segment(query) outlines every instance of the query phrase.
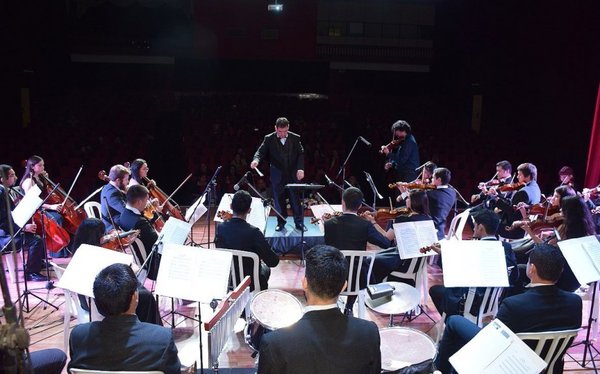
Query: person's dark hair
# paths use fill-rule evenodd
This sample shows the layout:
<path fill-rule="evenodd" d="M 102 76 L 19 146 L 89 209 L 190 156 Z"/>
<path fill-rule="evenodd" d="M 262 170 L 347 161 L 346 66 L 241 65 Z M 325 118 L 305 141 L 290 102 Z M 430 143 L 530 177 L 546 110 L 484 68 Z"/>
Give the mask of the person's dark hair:
<path fill-rule="evenodd" d="M 289 122 L 287 118 L 283 117 L 278 117 L 276 121 L 276 127 L 279 128 L 285 128 L 289 126 Z"/>
<path fill-rule="evenodd" d="M 238 190 L 233 196 L 231 204 L 231 208 L 233 212 L 237 215 L 242 215 L 247 214 L 250 209 L 252 201 L 252 197 L 247 191 L 243 190 Z"/>
<path fill-rule="evenodd" d="M 148 196 L 149 191 L 148 190 L 145 186 L 141 185 L 133 185 L 128 188 L 126 195 L 126 199 L 128 204 L 132 205 L 141 199 L 147 196 Z"/>
<path fill-rule="evenodd" d="M 419 190 L 415 189 L 409 191 L 410 204 L 411 210 L 417 213 L 428 215 L 430 215 L 429 203 L 427 193 L 423 190 Z"/>
<path fill-rule="evenodd" d="M 498 161 L 500 162 L 496 163 L 496 166 L 500 167 L 505 171 L 512 173 L 512 166 L 510 162 L 506 160 L 502 160 L 504 161 Z"/>
<path fill-rule="evenodd" d="M 530 163 L 523 163 L 518 166 L 517 170 L 522 172 L 522 174 L 526 177 L 531 177 L 531 180 L 537 180 L 537 167 L 534 165 Z"/>
<path fill-rule="evenodd" d="M 435 169 L 433 175 L 434 179 L 436 178 L 440 178 L 443 185 L 447 185 L 450 182 L 451 178 L 451 173 L 449 169 L 441 167 Z"/>
<path fill-rule="evenodd" d="M 425 164 L 424 169 L 427 170 L 432 176 L 433 174 L 433 173 L 437 167 L 437 166 L 434 162 L 430 161 L 429 161 Z"/>
<path fill-rule="evenodd" d="M 0 178 L 5 179 L 9 178 L 8 177 L 8 174 L 11 169 L 13 169 L 10 165 L 6 164 L 0 164 Z"/>
<path fill-rule="evenodd" d="M 561 202 L 563 198 L 570 196 L 574 196 L 577 194 L 576 193 L 573 189 L 573 188 L 567 185 L 563 185 L 558 187 L 553 190 L 561 196 Z"/>
<path fill-rule="evenodd" d="M 393 135 L 396 131 L 405 131 L 407 134 L 407 136 L 411 134 L 411 126 L 406 121 L 402 120 L 397 120 L 391 127 L 391 131 Z"/>
<path fill-rule="evenodd" d="M 140 176 L 140 170 L 143 165 L 148 163 L 144 160 L 139 158 L 130 163 L 131 178 L 135 180 L 140 184 L 144 184 Z"/>
<path fill-rule="evenodd" d="M 127 175 L 131 174 L 131 171 L 123 165 L 118 164 L 111 167 L 111 168 L 109 172 L 109 177 L 110 181 L 115 181 L 118 179 L 122 179 Z"/>
<path fill-rule="evenodd" d="M 73 239 L 72 249 L 77 250 L 81 244 L 87 244 L 97 246 L 99 246 L 101 239 L 104 234 L 105 230 L 105 225 L 101 219 L 91 217 L 84 220 L 79 226 L 77 230 Z"/>
<path fill-rule="evenodd" d="M 93 287 L 94 298 L 98 310 L 104 317 L 115 316 L 122 314 L 128 310 L 131 302 L 131 298 L 137 289 L 138 281 L 131 267 L 124 264 L 113 264 L 101 270 L 94 280 Z"/>
<path fill-rule="evenodd" d="M 560 278 L 563 270 L 565 261 L 563 256 L 559 249 L 547 243 L 535 244 L 529 255 L 529 263 L 535 265 L 538 276 L 544 280 L 555 282 Z"/>
<path fill-rule="evenodd" d="M 563 166 L 559 171 L 559 176 L 565 176 L 569 175 L 574 176 L 574 171 L 572 167 L 568 166 Z"/>
<path fill-rule="evenodd" d="M 348 264 L 342 252 L 338 249 L 332 246 L 324 245 L 316 245 L 306 252 L 305 257 L 306 264 L 305 275 L 309 289 L 317 296 L 324 299 L 329 299 L 337 297 L 341 292 L 348 275 Z"/>
<path fill-rule="evenodd" d="M 490 210 L 485 209 L 478 212 L 472 216 L 475 223 L 483 225 L 487 234 L 492 235 L 496 235 L 497 230 L 500 223 L 499 215 Z"/>
<path fill-rule="evenodd" d="M 22 186 L 23 181 L 31 177 L 33 173 L 33 167 L 44 160 L 41 156 L 33 155 L 27 159 L 25 171 L 22 177 L 21 178 L 20 185 Z"/>
<path fill-rule="evenodd" d="M 576 195 L 574 196 L 568 196 L 561 199 L 561 210 L 564 216 L 565 236 L 567 237 L 560 239 L 573 239 L 596 234 L 595 225 L 591 215 L 590 209 L 586 205 L 582 198 Z"/>
<path fill-rule="evenodd" d="M 342 198 L 344 202 L 347 209 L 351 211 L 357 211 L 360 207 L 362 203 L 363 199 L 363 194 L 360 189 L 355 187 L 351 187 L 346 189 L 343 193 Z"/>

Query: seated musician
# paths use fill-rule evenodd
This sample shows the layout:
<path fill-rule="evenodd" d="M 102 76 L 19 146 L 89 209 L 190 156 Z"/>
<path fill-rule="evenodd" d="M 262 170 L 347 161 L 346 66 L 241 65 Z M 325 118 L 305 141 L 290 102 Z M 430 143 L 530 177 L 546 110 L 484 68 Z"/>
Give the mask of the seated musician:
<path fill-rule="evenodd" d="M 568 186 L 574 189 L 575 189 L 575 180 L 573 168 L 569 166 L 562 166 L 558 173 L 560 182 L 560 186 Z"/>
<path fill-rule="evenodd" d="M 260 345 L 260 352 L 258 366 L 258 374 L 328 373 L 332 374 L 345 373 L 381 374 L 381 363 L 380 340 L 378 329 L 375 323 L 342 314 L 337 306 L 338 297 L 347 285 L 347 265 L 344 255 L 336 248 L 325 245 L 317 245 L 305 253 L 306 269 L 302 284 L 308 305 L 302 318 L 291 326 L 263 335 Z"/>
<path fill-rule="evenodd" d="M 39 156 L 34 155 L 27 160 L 25 172 L 20 183 L 20 186 L 25 193 L 35 185 L 37 185 L 44 192 L 44 183 L 41 179 L 41 176 L 46 176 L 44 160 Z M 57 222 L 62 227 L 63 219 L 59 212 L 62 207 L 61 204 L 43 204 L 42 207 L 47 210 L 47 215 Z"/>
<path fill-rule="evenodd" d="M 448 288 L 441 285 L 435 285 L 430 288 L 429 293 L 434 304 L 440 315 L 444 313 L 448 316 L 463 313 L 461 309 L 464 305 L 469 288 L 467 287 L 454 287 Z M 473 238 L 477 240 L 494 241 L 498 240 L 495 235 L 500 222 L 499 217 L 493 212 L 489 210 L 481 210 L 472 217 L 475 223 L 474 225 Z M 509 284 L 512 286 L 516 281 L 519 278 L 515 255 L 509 243 L 501 242 L 504 249 L 505 257 L 505 266 L 510 269 Z M 470 313 L 476 315 L 485 290 L 485 288 L 477 288 L 476 292 L 476 296 Z M 443 255 L 438 244 L 427 248 L 429 248 L 442 255 L 443 262 Z"/>
<path fill-rule="evenodd" d="M 141 185 L 133 185 L 127 190 L 126 197 L 127 202 L 124 210 L 120 217 L 120 227 L 125 230 L 140 230 L 139 237 L 145 248 L 146 253 L 149 254 L 158 238 L 158 234 L 152 225 L 152 220 L 156 218 L 156 213 L 150 221 L 143 213 L 148 205 L 149 194 L 147 188 Z M 149 279 L 156 280 L 161 255 L 155 251 L 147 266 Z"/>
<path fill-rule="evenodd" d="M 270 276 L 270 268 L 278 265 L 279 259 L 265 238 L 263 234 L 257 227 L 253 226 L 246 221 L 247 217 L 251 210 L 252 196 L 246 191 L 240 190 L 233 195 L 231 206 L 233 213 L 233 217 L 229 220 L 218 225 L 216 229 L 215 240 L 215 244 L 217 248 L 222 248 L 246 251 L 257 254 L 260 262 L 259 269 L 259 282 L 261 290 L 268 289 L 268 280 Z M 253 267 L 254 265 L 250 259 L 243 259 L 244 275 L 253 276 Z M 250 290 L 253 290 L 254 279 Z"/>
<path fill-rule="evenodd" d="M 130 170 L 124 166 L 118 164 L 111 167 L 108 177 L 110 181 L 102 188 L 100 199 L 102 220 L 106 227 L 107 232 L 111 231 L 114 228 L 111 222 L 111 218 L 118 227 L 120 224 L 120 215 L 124 212 L 126 203 L 126 192 L 130 176 Z"/>
<path fill-rule="evenodd" d="M 500 194 L 500 196 L 506 198 L 509 192 L 504 193 L 500 192 L 497 192 L 496 187 L 506 184 L 511 183 L 512 179 L 512 166 L 509 161 L 503 160 L 496 163 L 496 173 L 495 177 L 487 183 L 485 182 L 480 183 L 478 187 L 482 192 L 471 196 L 471 204 L 481 204 L 480 206 L 473 209 L 482 209 L 487 208 L 492 210 L 495 206 L 495 201 L 496 195 Z"/>
<path fill-rule="evenodd" d="M 3 163 L 0 167 L 0 180 L 2 184 L 0 187 L 0 248 L 6 247 L 5 252 L 11 251 L 11 246 L 8 246 L 11 240 L 8 215 L 15 209 L 16 201 L 20 199 L 19 193 L 12 189 L 17 180 L 16 174 L 12 167 Z M 46 281 L 48 278 L 40 273 L 44 256 L 44 249 L 42 240 L 39 236 L 35 234 L 37 228 L 35 224 L 31 223 L 24 226 L 21 234 L 17 235 L 14 240 L 16 248 L 27 250 L 28 254 L 26 262 L 25 272 L 28 281 Z M 7 212 L 5 201 L 5 194 L 8 194 L 11 209 Z M 18 231 L 19 227 L 13 221 L 13 228 L 15 234 Z"/>
<path fill-rule="evenodd" d="M 526 270 L 527 274 L 531 280 L 531 285 L 525 293 L 506 298 L 501 303 L 496 317 L 515 333 L 530 332 L 555 331 L 581 328 L 582 302 L 580 297 L 576 294 L 559 289 L 555 284 L 563 270 L 564 260 L 559 250 L 549 244 L 537 244 L 531 253 Z M 473 338 L 481 330 L 477 325 L 461 316 L 454 315 L 448 318 L 442 339 L 439 344 L 437 356 L 435 360 L 436 368 L 444 374 L 451 373 L 452 369 L 449 358 Z M 562 365 L 556 363 L 554 373 L 562 373 Z"/>
<path fill-rule="evenodd" d="M 414 180 L 414 183 L 428 185 L 433 183 L 433 174 L 437 166 L 433 161 L 429 161 L 423 165 L 422 173 L 418 179 Z M 408 196 L 405 194 L 401 194 L 396 197 L 396 202 L 403 203 Z"/>
<path fill-rule="evenodd" d="M 517 169 L 517 177 L 519 184 L 523 186 L 513 193 L 510 200 L 499 198 L 497 202 L 497 209 L 502 212 L 502 219 L 498 234 L 503 237 L 513 239 L 524 237 L 524 231 L 519 229 L 508 231 L 504 228 L 511 225 L 513 221 L 522 219 L 521 213 L 515 209 L 521 202 L 527 205 L 539 204 L 541 197 L 541 192 L 537 182 L 537 170 L 536 166 L 530 163 L 521 163 Z"/>
<path fill-rule="evenodd" d="M 378 252 L 374 260 L 371 279 L 372 283 L 381 283 L 392 271 L 405 271 L 410 262 L 400 259 L 397 246 L 394 246 Z M 412 211 L 406 215 L 401 215 L 394 219 L 394 223 L 413 222 L 420 221 L 431 220 L 429 208 L 429 203 L 426 192 L 422 190 L 411 190 L 406 200 L 406 207 Z M 365 217 L 374 224 L 376 229 L 382 233 L 391 241 L 395 241 L 395 235 L 392 226 L 386 232 L 378 225 L 372 215 L 368 214 L 364 214 Z"/>
<path fill-rule="evenodd" d="M 131 267 L 123 264 L 114 264 L 105 268 L 96 276 L 93 286 L 94 298 L 99 312 L 105 317 L 103 321 L 80 324 L 74 327 L 70 335 L 69 346 L 71 360 L 68 365 L 69 370 L 73 368 L 113 371 L 161 371 L 167 374 L 179 374 L 181 369 L 178 353 L 170 329 L 140 321 L 135 314 L 139 297 L 137 279 Z"/>
<path fill-rule="evenodd" d="M 146 179 L 149 171 L 149 168 L 146 161 L 138 158 L 132 162 L 130 166 L 131 174 L 128 186 L 137 185 L 142 185 L 146 186 L 145 177 Z"/>
<path fill-rule="evenodd" d="M 104 237 L 105 230 L 105 226 L 101 219 L 94 218 L 86 218 L 79 227 L 73 240 L 73 247 L 76 248 L 83 244 L 87 244 L 97 246 L 101 246 L 101 242 Z M 160 325 L 162 326 L 162 320 L 160 317 L 158 306 L 156 300 L 150 291 L 146 289 L 143 285 L 138 283 L 137 289 L 139 296 L 139 302 L 135 312 L 140 321 Z M 84 310 L 89 311 L 89 307 L 87 303 L 87 299 L 79 294 L 80 302 Z"/>
<path fill-rule="evenodd" d="M 437 230 L 438 239 L 442 239 L 445 235 L 445 227 L 447 218 L 449 213 L 456 201 L 456 192 L 449 184 L 451 177 L 451 173 L 449 169 L 441 167 L 437 167 L 434 171 L 432 184 L 436 186 L 436 189 L 426 191 L 428 197 L 431 216 Z"/>

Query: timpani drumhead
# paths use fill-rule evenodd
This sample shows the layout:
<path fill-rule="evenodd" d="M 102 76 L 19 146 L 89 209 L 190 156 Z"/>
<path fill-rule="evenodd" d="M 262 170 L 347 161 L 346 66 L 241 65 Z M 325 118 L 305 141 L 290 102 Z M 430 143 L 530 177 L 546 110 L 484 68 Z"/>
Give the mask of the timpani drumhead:
<path fill-rule="evenodd" d="M 389 327 L 380 329 L 382 370 L 389 371 L 393 371 L 434 358 L 436 353 L 435 343 L 429 336 L 422 332 L 411 328 L 401 327 Z"/>
<path fill-rule="evenodd" d="M 269 289 L 260 292 L 255 295 L 251 302 L 250 309 L 253 318 L 263 326 L 270 330 L 275 330 L 279 328 L 286 327 L 298 321 L 303 316 L 303 307 L 299 300 L 291 294 L 284 291 L 273 289 Z"/>

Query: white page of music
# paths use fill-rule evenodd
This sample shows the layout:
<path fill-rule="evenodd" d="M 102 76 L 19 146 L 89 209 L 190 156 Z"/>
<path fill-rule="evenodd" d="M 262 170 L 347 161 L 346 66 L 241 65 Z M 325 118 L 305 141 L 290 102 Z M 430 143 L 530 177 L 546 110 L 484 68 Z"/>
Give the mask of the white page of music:
<path fill-rule="evenodd" d="M 476 336 L 449 359 L 450 363 L 459 374 L 538 374 L 546 367 L 546 363 L 517 336 L 499 320 L 495 319 L 479 332 Z"/>
<path fill-rule="evenodd" d="M 504 249 L 500 241 L 486 240 L 467 240 L 465 241 L 452 240 L 441 242 L 441 250 L 444 272 L 443 276 L 444 280 L 444 286 L 449 287 L 508 287 L 509 285 Z"/>
<path fill-rule="evenodd" d="M 438 241 L 437 234 L 432 220 L 428 220 L 426 221 L 395 223 L 393 224 L 393 228 L 399 253 L 401 259 L 420 257 L 435 255 L 435 252 L 420 253 L 420 248 L 428 246 Z"/>
<path fill-rule="evenodd" d="M 204 204 L 206 198 L 206 194 L 204 194 L 188 208 L 185 215 L 185 220 L 192 225 L 208 211 L 208 210 Z"/>
<path fill-rule="evenodd" d="M 326 213 L 332 214 L 337 211 L 338 212 L 342 212 L 342 208 L 341 204 L 335 204 L 331 205 L 327 204 L 317 204 L 315 205 L 311 205 L 310 208 L 315 218 L 320 219 Z M 324 233 L 324 227 L 323 222 L 321 219 L 318 224 L 320 229 L 321 233 Z"/>
<path fill-rule="evenodd" d="M 156 293 L 160 295 L 208 303 L 215 298 L 222 298 L 227 292 L 232 256 L 231 252 L 172 244 L 165 244 L 156 283 Z"/>
<path fill-rule="evenodd" d="M 585 237 L 558 241 L 558 245 L 570 267 L 578 281 L 582 284 L 600 280 L 600 243 L 594 235 Z"/>
<path fill-rule="evenodd" d="M 82 244 L 76 251 L 68 265 L 63 275 L 57 283 L 57 287 L 65 289 L 90 297 L 94 297 L 93 292 L 93 285 L 95 278 L 99 272 L 108 266 L 117 263 L 132 265 L 133 257 L 128 254 L 100 247 L 86 244 Z"/>
<path fill-rule="evenodd" d="M 42 204 L 43 200 L 39 197 L 41 193 L 41 191 L 38 186 L 34 184 L 27 192 L 16 207 L 12 212 L 12 218 L 15 224 L 20 227 L 24 227 L 36 211 Z"/>
<path fill-rule="evenodd" d="M 266 226 L 268 216 L 269 216 L 271 208 L 270 206 L 264 207 L 263 203 L 261 199 L 256 197 L 252 197 L 251 208 L 250 214 L 246 217 L 246 221 L 250 224 L 256 227 L 263 232 Z M 217 213 L 221 211 L 226 211 L 231 212 L 231 204 L 234 193 L 227 193 L 223 195 L 218 207 Z M 218 222 L 223 222 L 223 219 L 219 218 L 216 213 L 213 221 Z"/>
<path fill-rule="evenodd" d="M 178 219 L 173 217 L 169 217 L 160 233 L 157 241 L 161 241 L 163 245 L 168 244 L 176 244 L 183 245 L 185 242 L 192 228 L 192 224 Z"/>

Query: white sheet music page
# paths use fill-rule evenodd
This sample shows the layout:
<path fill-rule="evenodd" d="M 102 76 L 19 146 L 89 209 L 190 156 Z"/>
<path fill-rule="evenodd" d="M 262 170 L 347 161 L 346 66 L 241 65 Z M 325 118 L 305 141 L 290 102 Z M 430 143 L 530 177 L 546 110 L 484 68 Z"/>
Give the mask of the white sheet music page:
<path fill-rule="evenodd" d="M 216 298 L 222 298 L 227 292 L 232 256 L 231 252 L 172 244 L 165 244 L 156 283 L 156 294 L 207 303 Z"/>
<path fill-rule="evenodd" d="M 558 245 L 570 267 L 578 281 L 582 284 L 600 280 L 600 243 L 594 235 L 584 237 L 559 241 Z"/>
<path fill-rule="evenodd" d="M 94 297 L 93 292 L 93 283 L 97 274 L 106 267 L 113 264 L 118 263 L 129 265 L 133 262 L 132 256 L 124 253 L 86 244 L 82 244 L 76 251 L 68 265 L 63 275 L 57 283 L 57 287 L 63 288 L 90 297 Z"/>
<path fill-rule="evenodd" d="M 192 228 L 192 224 L 178 219 L 173 217 L 169 217 L 160 233 L 161 238 L 163 245 L 168 243 L 177 244 L 183 245 L 185 242 Z"/>
<path fill-rule="evenodd" d="M 203 194 L 200 198 L 193 203 L 187 210 L 185 216 L 186 221 L 192 225 L 207 212 L 207 207 L 203 204 L 206 198 L 206 194 Z"/>
<path fill-rule="evenodd" d="M 261 199 L 256 197 L 252 197 L 251 208 L 250 214 L 248 215 L 246 219 L 248 223 L 256 227 L 263 232 L 266 228 L 267 220 L 271 210 L 270 206 L 264 207 L 263 203 Z M 230 207 L 234 193 L 227 193 L 223 195 L 218 207 L 217 212 L 224 211 L 232 212 Z M 215 213 L 214 220 L 216 222 L 223 222 L 223 219 L 219 218 Z"/>
<path fill-rule="evenodd" d="M 456 371 L 461 374 L 538 374 L 546 367 L 546 363 L 505 325 L 497 319 L 491 322 L 484 328 L 468 343 L 449 359 L 450 362 Z"/>
<path fill-rule="evenodd" d="M 315 218 L 321 219 L 324 214 L 327 213 L 331 214 L 335 212 L 335 211 L 342 212 L 342 208 L 341 204 L 334 204 L 330 205 L 326 204 L 317 204 L 309 206 Z M 322 220 L 318 223 L 321 233 L 324 233 L 324 226 Z"/>
<path fill-rule="evenodd" d="M 42 204 L 43 200 L 39 197 L 41 193 L 41 191 L 38 186 L 34 184 L 32 188 L 30 188 L 13 211 L 12 212 L 12 217 L 13 221 L 16 225 L 20 227 L 24 227 L 35 212 Z"/>
<path fill-rule="evenodd" d="M 420 248 L 428 246 L 438 241 L 436 231 L 432 220 L 427 221 L 396 223 L 394 223 L 393 227 L 399 253 L 401 259 L 405 259 L 435 255 L 435 252 L 421 253 Z"/>
<path fill-rule="evenodd" d="M 486 240 L 468 240 L 464 241 L 452 240 L 441 242 L 441 249 L 444 272 L 443 276 L 444 280 L 444 286 L 449 287 L 509 287 L 504 250 L 500 241 Z"/>

